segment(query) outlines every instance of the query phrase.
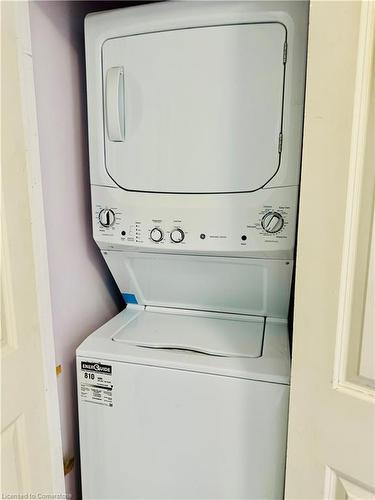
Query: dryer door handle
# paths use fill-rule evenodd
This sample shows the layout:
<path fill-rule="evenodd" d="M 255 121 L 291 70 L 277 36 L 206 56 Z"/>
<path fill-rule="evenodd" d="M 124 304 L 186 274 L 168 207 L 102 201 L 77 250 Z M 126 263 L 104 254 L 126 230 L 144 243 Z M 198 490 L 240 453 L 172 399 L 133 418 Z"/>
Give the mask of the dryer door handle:
<path fill-rule="evenodd" d="M 125 140 L 125 100 L 124 77 L 124 71 L 123 67 L 113 67 L 108 70 L 106 76 L 105 99 L 105 108 L 107 131 L 109 141 L 120 142 Z"/>

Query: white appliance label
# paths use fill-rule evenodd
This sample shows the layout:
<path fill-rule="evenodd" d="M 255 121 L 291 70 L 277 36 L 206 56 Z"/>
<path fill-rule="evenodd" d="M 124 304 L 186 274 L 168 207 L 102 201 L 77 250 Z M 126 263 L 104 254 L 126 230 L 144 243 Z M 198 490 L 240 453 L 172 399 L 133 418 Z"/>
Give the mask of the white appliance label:
<path fill-rule="evenodd" d="M 80 401 L 93 403 L 110 407 L 113 407 L 113 391 L 112 366 L 98 362 L 92 361 L 81 361 L 81 367 L 79 376 L 80 378 Z"/>

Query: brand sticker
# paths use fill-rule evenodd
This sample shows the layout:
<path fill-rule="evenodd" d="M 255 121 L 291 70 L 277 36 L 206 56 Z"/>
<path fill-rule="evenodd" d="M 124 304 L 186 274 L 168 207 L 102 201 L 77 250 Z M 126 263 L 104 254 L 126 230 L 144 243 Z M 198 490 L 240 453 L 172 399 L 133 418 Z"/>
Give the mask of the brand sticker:
<path fill-rule="evenodd" d="M 107 365 L 96 362 L 81 361 L 81 368 L 82 370 L 93 371 L 100 373 L 106 373 L 111 374 L 112 372 L 112 367 L 111 365 Z"/>
<path fill-rule="evenodd" d="M 98 362 L 92 361 L 81 361 L 81 367 L 79 376 L 80 384 L 80 400 L 83 402 L 87 402 L 104 406 L 113 407 L 113 379 L 112 366 Z"/>

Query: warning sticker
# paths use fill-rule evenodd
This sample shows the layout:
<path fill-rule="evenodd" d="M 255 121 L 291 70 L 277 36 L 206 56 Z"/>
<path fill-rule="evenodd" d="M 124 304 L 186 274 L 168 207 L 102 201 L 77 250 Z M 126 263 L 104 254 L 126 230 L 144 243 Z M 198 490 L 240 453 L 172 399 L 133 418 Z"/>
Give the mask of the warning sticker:
<path fill-rule="evenodd" d="M 80 378 L 80 400 L 84 402 L 88 402 L 111 407 L 113 406 L 113 391 L 112 366 L 109 365 L 91 361 L 81 361 L 81 367 L 79 376 Z"/>

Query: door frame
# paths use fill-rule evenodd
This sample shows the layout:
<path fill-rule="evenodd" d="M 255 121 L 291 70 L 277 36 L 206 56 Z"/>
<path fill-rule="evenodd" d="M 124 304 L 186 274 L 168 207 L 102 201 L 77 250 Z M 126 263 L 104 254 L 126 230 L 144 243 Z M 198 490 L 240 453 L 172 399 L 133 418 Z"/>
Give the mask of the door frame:
<path fill-rule="evenodd" d="M 59 407 L 55 358 L 55 350 L 48 262 L 46 233 L 44 213 L 43 195 L 37 119 L 30 26 L 29 1 L 13 2 L 17 38 L 18 65 L 24 135 L 26 164 L 31 219 L 30 224 L 32 234 L 33 258 L 36 272 L 35 276 L 38 293 L 37 299 L 40 339 L 43 361 L 43 379 L 48 427 L 47 429 L 53 478 L 53 491 L 61 493 L 65 492 L 65 488 Z"/>

